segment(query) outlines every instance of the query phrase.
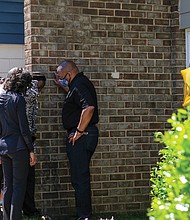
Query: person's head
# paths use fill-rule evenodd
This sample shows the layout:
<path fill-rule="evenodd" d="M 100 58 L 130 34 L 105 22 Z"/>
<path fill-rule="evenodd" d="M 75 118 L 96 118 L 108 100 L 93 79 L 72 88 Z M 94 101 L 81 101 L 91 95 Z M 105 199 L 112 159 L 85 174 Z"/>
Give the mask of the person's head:
<path fill-rule="evenodd" d="M 5 82 L 5 78 L 4 77 L 0 77 L 0 84 L 3 84 Z"/>
<path fill-rule="evenodd" d="M 28 88 L 30 88 L 32 84 L 31 85 L 32 78 L 32 74 L 31 76 L 30 72 L 23 68 L 13 67 L 8 73 L 6 81 L 4 87 L 5 90 L 12 91 L 21 94 L 25 95 Z"/>
<path fill-rule="evenodd" d="M 46 79 L 45 75 L 41 74 L 43 73 L 37 72 L 33 72 L 33 77 L 32 78 L 33 80 L 37 80 L 39 82 L 37 84 L 39 92 L 41 92 L 41 91 L 44 87 L 46 83 Z"/>
<path fill-rule="evenodd" d="M 69 60 L 66 60 L 62 62 L 58 65 L 57 70 L 57 74 L 60 80 L 61 79 L 65 79 L 70 83 L 73 79 L 78 73 L 79 72 L 78 68 L 74 62 Z"/>

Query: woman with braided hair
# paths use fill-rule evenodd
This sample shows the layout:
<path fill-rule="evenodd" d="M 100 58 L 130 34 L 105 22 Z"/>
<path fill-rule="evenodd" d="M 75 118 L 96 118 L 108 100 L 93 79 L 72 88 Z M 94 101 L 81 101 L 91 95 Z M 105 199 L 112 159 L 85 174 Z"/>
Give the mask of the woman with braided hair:
<path fill-rule="evenodd" d="M 25 96 L 26 106 L 26 112 L 28 120 L 30 130 L 34 147 L 34 151 L 36 151 L 36 142 L 35 144 L 37 128 L 36 125 L 36 118 L 38 110 L 38 98 L 39 94 L 44 87 L 46 82 L 46 78 L 42 73 L 38 72 L 33 72 L 32 75 L 33 78 L 32 83 L 32 87 L 28 90 L 27 91 Z M 39 218 L 41 215 L 40 211 L 36 208 L 35 199 L 35 166 L 30 166 L 27 180 L 27 184 L 24 202 L 23 205 L 23 215 L 29 218 Z"/>
<path fill-rule="evenodd" d="M 9 71 L 7 80 L 4 85 L 5 92 L 0 95 L 0 152 L 4 177 L 3 202 L 3 220 L 22 220 L 22 208 L 25 194 L 29 165 L 33 167 L 36 163 L 36 156 L 34 153 L 34 149 L 30 132 L 27 118 L 26 113 L 26 103 L 23 95 L 25 95 L 27 90 L 31 85 L 32 77 L 30 73 L 24 69 L 20 68 L 14 68 Z"/>

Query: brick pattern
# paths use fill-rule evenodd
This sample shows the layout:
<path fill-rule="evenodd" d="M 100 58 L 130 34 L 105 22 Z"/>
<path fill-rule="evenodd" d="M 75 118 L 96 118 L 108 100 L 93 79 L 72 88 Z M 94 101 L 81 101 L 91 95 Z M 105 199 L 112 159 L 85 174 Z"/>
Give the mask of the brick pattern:
<path fill-rule="evenodd" d="M 47 84 L 40 97 L 38 121 L 38 155 L 36 196 L 39 207 L 55 216 L 59 216 L 74 212 L 74 196 L 70 181 L 68 162 L 65 151 L 64 139 L 65 133 L 62 128 L 61 121 L 61 108 L 64 97 L 64 93 L 56 88 L 52 82 L 53 74 L 57 64 L 64 58 L 75 60 L 79 67 L 93 82 L 97 90 L 100 113 L 100 137 L 98 146 L 91 163 L 93 208 L 95 212 L 143 212 L 149 207 L 150 173 L 151 167 L 155 165 L 158 159 L 158 151 L 162 146 L 155 142 L 153 135 L 155 131 L 167 129 L 168 125 L 166 121 L 183 97 L 183 86 L 179 70 L 185 68 L 185 39 L 183 30 L 179 30 L 178 22 L 178 1 L 160 0 L 105 0 L 90 1 L 84 0 L 69 0 L 65 1 L 55 0 L 25 0 L 25 43 L 26 63 L 27 67 L 34 71 L 41 71 L 45 73 L 48 79 Z"/>

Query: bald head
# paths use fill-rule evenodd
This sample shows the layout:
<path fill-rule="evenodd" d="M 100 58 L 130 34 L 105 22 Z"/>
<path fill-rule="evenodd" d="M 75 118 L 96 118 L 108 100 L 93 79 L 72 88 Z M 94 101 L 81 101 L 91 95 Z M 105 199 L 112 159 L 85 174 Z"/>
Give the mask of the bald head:
<path fill-rule="evenodd" d="M 62 62 L 58 65 L 58 69 L 60 66 L 60 68 L 65 70 L 69 72 L 70 71 L 73 69 L 78 69 L 76 65 L 73 61 L 66 60 Z"/>
<path fill-rule="evenodd" d="M 74 62 L 69 60 L 66 60 L 62 62 L 58 65 L 57 70 L 57 74 L 60 79 L 67 79 L 70 83 L 72 80 L 76 75 L 76 73 L 77 75 L 79 71 L 78 68 Z"/>

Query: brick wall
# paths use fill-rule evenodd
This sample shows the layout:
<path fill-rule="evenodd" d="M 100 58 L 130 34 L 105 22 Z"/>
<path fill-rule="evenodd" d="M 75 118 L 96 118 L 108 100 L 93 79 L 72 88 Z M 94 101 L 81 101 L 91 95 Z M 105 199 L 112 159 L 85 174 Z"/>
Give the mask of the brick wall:
<path fill-rule="evenodd" d="M 149 207 L 150 175 L 150 168 L 156 164 L 158 157 L 158 151 L 161 146 L 154 142 L 154 132 L 168 127 L 166 121 L 177 106 L 178 102 L 182 100 L 183 86 L 180 74 L 180 70 L 185 68 L 185 39 L 183 30 L 179 30 L 178 23 L 178 1 L 160 0 L 101 0 L 92 1 L 82 0 L 25 0 L 25 22 L 26 64 L 31 70 L 44 72 L 48 79 L 47 84 L 40 98 L 38 120 L 38 142 L 39 162 L 37 167 L 36 188 L 36 197 L 39 207 L 55 216 L 74 213 L 74 196 L 70 181 L 68 162 L 65 151 L 64 139 L 65 133 L 62 128 L 61 121 L 61 108 L 64 97 L 64 93 L 56 88 L 52 82 L 53 72 L 60 61 L 65 58 L 74 60 L 82 71 L 92 80 L 97 90 L 100 113 L 100 137 L 98 146 L 91 162 L 93 207 L 95 213 L 106 212 L 143 212 Z"/>

